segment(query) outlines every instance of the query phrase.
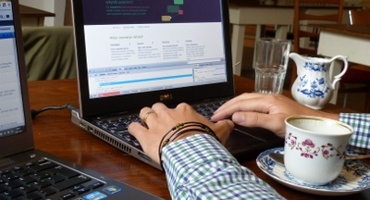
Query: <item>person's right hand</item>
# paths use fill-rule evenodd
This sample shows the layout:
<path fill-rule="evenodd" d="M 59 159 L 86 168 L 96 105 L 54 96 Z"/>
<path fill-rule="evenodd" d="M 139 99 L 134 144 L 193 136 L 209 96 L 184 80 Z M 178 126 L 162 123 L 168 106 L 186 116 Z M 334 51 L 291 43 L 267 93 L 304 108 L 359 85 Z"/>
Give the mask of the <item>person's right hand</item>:
<path fill-rule="evenodd" d="M 128 130 L 140 143 L 142 146 L 144 151 L 149 156 L 155 161 L 159 163 L 158 151 L 160 147 L 160 142 L 167 132 L 177 124 L 185 122 L 199 122 L 206 125 L 213 130 L 222 143 L 225 143 L 228 137 L 234 126 L 231 120 L 221 120 L 216 123 L 214 123 L 209 120 L 195 111 L 191 106 L 185 103 L 181 103 L 173 109 L 169 108 L 162 103 L 157 103 L 150 107 L 145 107 L 141 109 L 140 114 L 141 119 L 146 123 L 146 127 L 141 124 L 137 122 L 134 122 L 129 125 Z M 199 131 L 195 131 L 194 133 L 189 133 L 185 135 L 188 136 L 199 133 Z"/>
<path fill-rule="evenodd" d="M 214 114 L 211 118 L 212 121 L 218 121 L 224 119 L 231 118 L 233 122 L 239 125 L 247 127 L 261 127 L 270 130 L 280 137 L 284 137 L 285 133 L 285 118 L 292 115 L 308 115 L 325 117 L 338 120 L 338 115 L 334 114 L 326 113 L 322 111 L 314 110 L 296 102 L 288 97 L 282 95 L 278 95 L 255 93 L 245 93 L 230 100 L 216 110 Z"/>

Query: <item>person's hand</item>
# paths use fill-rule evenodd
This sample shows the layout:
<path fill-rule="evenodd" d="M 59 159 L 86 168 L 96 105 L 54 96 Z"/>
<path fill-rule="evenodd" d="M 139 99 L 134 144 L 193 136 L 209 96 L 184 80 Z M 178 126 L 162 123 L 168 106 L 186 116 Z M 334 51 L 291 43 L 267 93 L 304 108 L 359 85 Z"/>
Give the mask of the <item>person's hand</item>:
<path fill-rule="evenodd" d="M 215 112 L 211 119 L 212 121 L 216 121 L 232 117 L 231 118 L 233 122 L 239 125 L 247 127 L 261 127 L 270 130 L 280 137 L 284 137 L 285 133 L 285 125 L 284 121 L 286 117 L 293 115 L 308 115 L 326 117 L 334 119 L 338 119 L 338 115 L 326 113 L 322 111 L 314 110 L 298 103 L 291 99 L 282 95 L 276 95 L 256 93 L 245 93 L 234 98 L 227 102 L 218 109 Z"/>
<path fill-rule="evenodd" d="M 217 135 L 221 142 L 225 143 L 225 142 L 233 128 L 234 124 L 229 120 L 222 120 L 215 123 L 212 122 L 203 116 L 197 113 L 190 105 L 183 103 L 179 104 L 176 108 L 170 109 L 161 103 L 157 103 L 150 107 L 145 107 L 141 109 L 140 113 L 140 117 L 148 127 L 145 127 L 139 123 L 134 122 L 129 125 L 128 130 L 140 143 L 145 153 L 158 163 L 160 158 L 158 156 L 159 144 L 161 140 L 167 132 L 177 124 L 185 122 L 199 122 L 204 124 L 211 128 Z M 186 136 L 199 133 L 200 132 L 193 132 L 195 133 L 186 134 Z"/>

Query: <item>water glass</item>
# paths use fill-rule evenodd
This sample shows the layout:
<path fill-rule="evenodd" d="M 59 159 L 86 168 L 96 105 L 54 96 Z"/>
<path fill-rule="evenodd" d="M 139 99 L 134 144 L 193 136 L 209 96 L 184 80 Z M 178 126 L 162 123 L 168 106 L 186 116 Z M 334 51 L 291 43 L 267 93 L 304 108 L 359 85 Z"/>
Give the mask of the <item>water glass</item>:
<path fill-rule="evenodd" d="M 255 92 L 271 94 L 281 94 L 282 92 L 288 63 L 289 59 L 289 55 L 291 46 L 291 42 L 288 40 L 283 40 L 271 38 L 261 38 L 256 41 L 254 66 L 255 72 Z"/>

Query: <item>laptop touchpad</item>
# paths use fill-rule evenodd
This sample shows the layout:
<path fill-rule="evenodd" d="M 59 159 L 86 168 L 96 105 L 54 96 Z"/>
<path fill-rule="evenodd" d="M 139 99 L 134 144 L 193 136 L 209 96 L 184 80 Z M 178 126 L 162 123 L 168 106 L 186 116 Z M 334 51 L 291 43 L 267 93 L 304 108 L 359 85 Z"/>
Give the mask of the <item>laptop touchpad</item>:
<path fill-rule="evenodd" d="M 242 153 L 244 157 L 255 157 L 261 152 L 266 149 L 284 145 L 283 144 L 284 139 L 277 136 L 272 132 L 265 129 L 257 128 L 248 128 L 240 126 L 236 126 L 234 129 L 225 145 L 225 146 L 234 156 L 238 156 Z"/>

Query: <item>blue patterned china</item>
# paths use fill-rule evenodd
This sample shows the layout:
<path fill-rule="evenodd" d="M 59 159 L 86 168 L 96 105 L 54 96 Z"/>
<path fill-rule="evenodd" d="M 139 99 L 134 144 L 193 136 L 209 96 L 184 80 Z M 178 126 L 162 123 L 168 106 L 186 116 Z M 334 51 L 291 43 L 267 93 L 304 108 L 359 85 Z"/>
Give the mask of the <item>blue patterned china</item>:
<path fill-rule="evenodd" d="M 286 186 L 299 191 L 312 194 L 328 196 L 341 196 L 348 195 L 360 192 L 366 190 L 370 188 L 370 166 L 358 160 L 346 160 L 343 168 L 339 176 L 334 180 L 327 184 L 323 185 L 312 185 L 303 183 L 295 179 L 290 173 L 286 171 L 285 166 L 273 160 L 269 155 L 271 153 L 284 153 L 284 148 L 280 147 L 278 148 L 270 149 L 260 153 L 256 160 L 258 167 L 266 174 L 278 182 Z"/>
<path fill-rule="evenodd" d="M 332 97 L 336 84 L 341 78 L 347 70 L 348 62 L 346 56 L 338 55 L 333 57 L 329 59 L 324 58 L 308 57 L 302 56 L 296 53 L 290 53 L 289 56 L 295 62 L 298 76 L 294 82 L 292 86 L 291 91 L 293 98 L 298 102 L 314 109 L 321 109 L 329 102 Z M 336 75 L 332 78 L 330 73 L 332 70 L 330 69 L 331 65 L 335 60 L 341 60 L 343 63 L 343 68 L 340 73 Z"/>

